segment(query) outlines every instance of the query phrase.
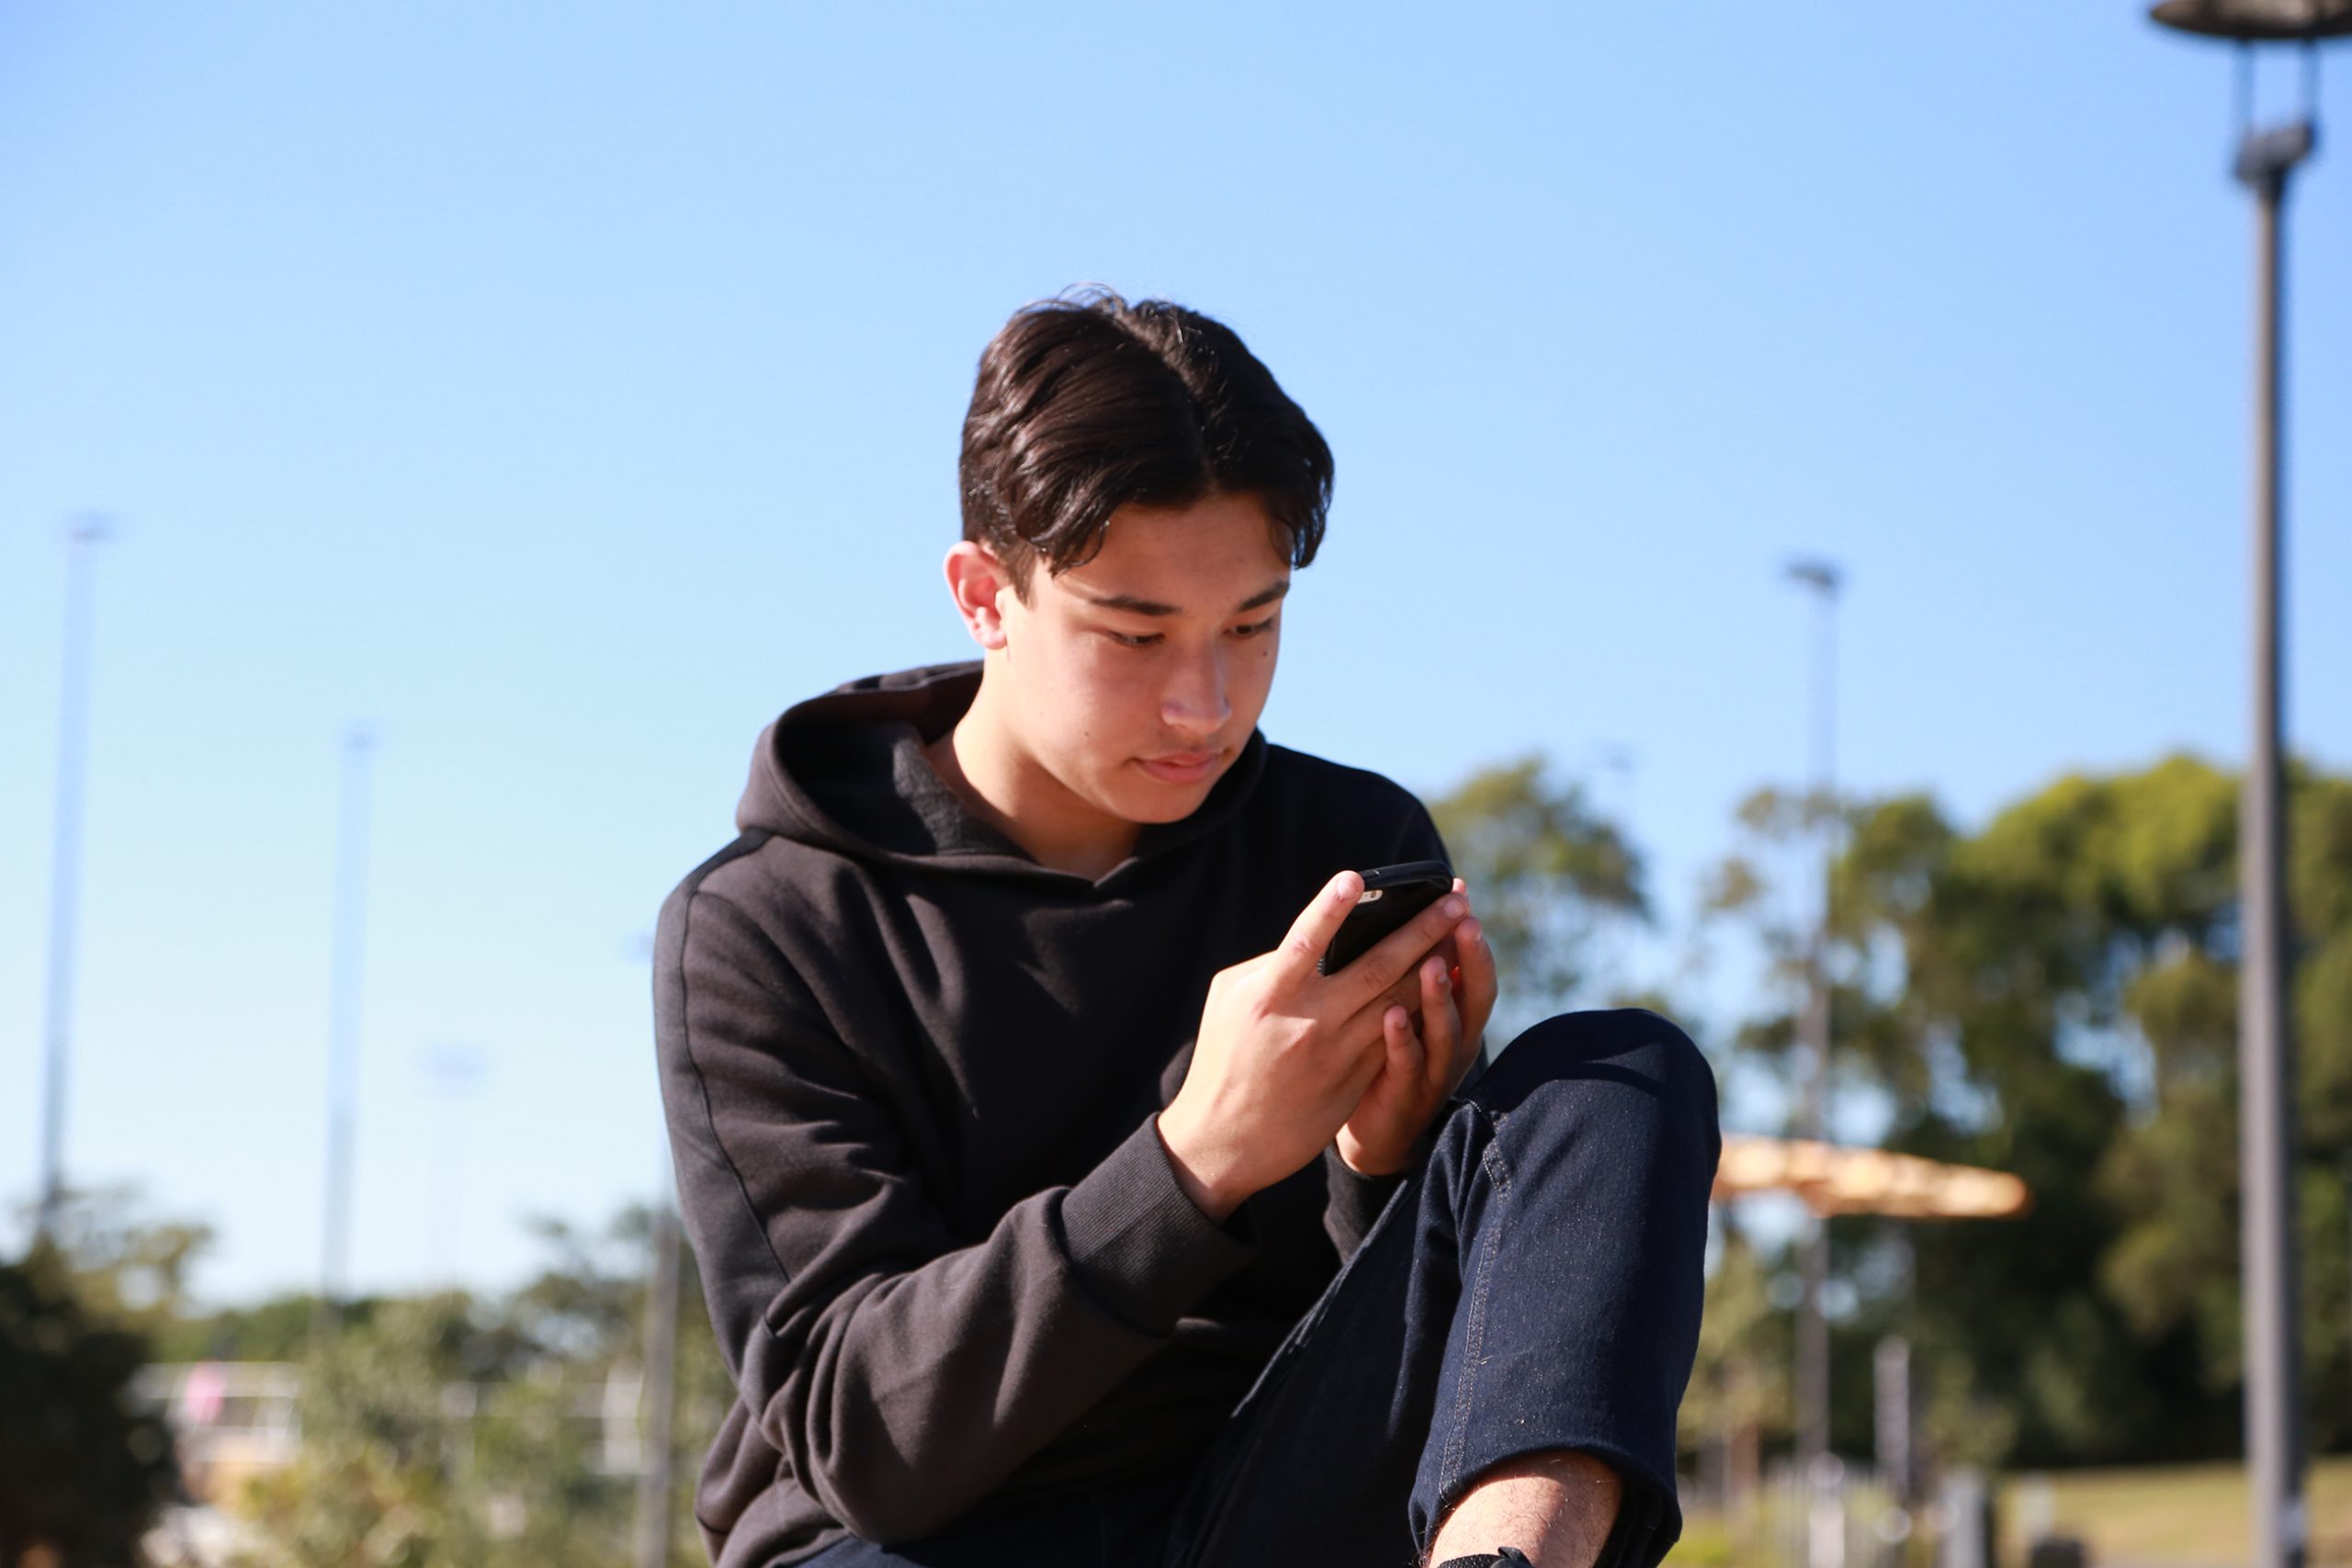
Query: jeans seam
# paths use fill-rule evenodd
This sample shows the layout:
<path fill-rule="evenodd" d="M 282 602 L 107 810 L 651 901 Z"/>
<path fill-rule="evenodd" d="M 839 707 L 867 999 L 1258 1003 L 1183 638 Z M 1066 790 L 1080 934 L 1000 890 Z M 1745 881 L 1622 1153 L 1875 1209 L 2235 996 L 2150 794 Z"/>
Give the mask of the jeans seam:
<path fill-rule="evenodd" d="M 1497 1213 L 1483 1226 L 1466 1306 L 1469 1315 L 1453 1427 L 1440 1468 L 1439 1496 L 1441 1503 L 1459 1482 L 1469 1429 L 1471 1409 L 1482 1355 L 1487 1300 L 1492 1281 L 1494 1255 L 1498 1244 L 1501 1226 Z M 1493 1185 L 1498 1210 L 1510 1197 L 1510 1175 L 1491 1135 L 1478 1160 Z M 1503 1117 L 1493 1116 L 1492 1123 L 1498 1132 Z"/>

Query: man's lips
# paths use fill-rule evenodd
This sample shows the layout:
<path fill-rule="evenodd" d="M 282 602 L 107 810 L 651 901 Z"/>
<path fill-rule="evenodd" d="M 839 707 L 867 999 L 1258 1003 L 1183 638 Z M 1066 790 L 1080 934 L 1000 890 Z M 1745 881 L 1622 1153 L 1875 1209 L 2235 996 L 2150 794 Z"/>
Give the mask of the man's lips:
<path fill-rule="evenodd" d="M 1197 782 L 1212 771 L 1222 754 L 1217 751 L 1169 754 L 1156 758 L 1138 759 L 1140 765 L 1156 778 L 1168 783 L 1182 784 Z"/>

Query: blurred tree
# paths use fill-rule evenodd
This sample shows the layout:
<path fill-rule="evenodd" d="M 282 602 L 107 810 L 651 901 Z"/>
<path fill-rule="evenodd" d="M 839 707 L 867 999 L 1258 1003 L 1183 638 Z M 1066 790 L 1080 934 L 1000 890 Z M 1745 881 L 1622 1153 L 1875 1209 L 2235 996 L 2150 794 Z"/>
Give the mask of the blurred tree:
<path fill-rule="evenodd" d="M 212 1226 L 198 1221 L 153 1215 L 136 1184 L 119 1183 L 101 1187 L 70 1188 L 64 1190 L 54 1230 L 55 1262 L 85 1310 L 114 1324 L 149 1336 L 180 1321 L 188 1311 L 190 1269 L 216 1239 Z"/>
<path fill-rule="evenodd" d="M 1681 1410 L 1679 1430 L 1684 1448 L 1702 1453 L 1701 1471 L 1711 1475 L 1719 1497 L 1743 1508 L 1756 1496 L 1766 1445 L 1785 1443 L 1791 1433 L 1790 1369 L 1794 1352 L 1790 1315 L 1776 1310 L 1770 1298 L 1775 1262 L 1720 1210 L 1713 1218 L 1720 1242 L 1707 1284 L 1696 1362 Z"/>
<path fill-rule="evenodd" d="M 616 1370 L 634 1379 L 642 1368 L 652 1214 L 647 1206 L 631 1204 L 597 1234 L 585 1233 L 555 1219 L 535 1221 L 533 1230 L 552 1258 L 548 1266 L 507 1300 L 504 1311 L 543 1353 L 608 1376 Z M 692 1255 L 682 1247 L 673 1380 L 677 1401 L 669 1468 L 673 1480 L 671 1558 L 676 1564 L 699 1564 L 706 1555 L 693 1524 L 692 1492 L 705 1450 L 735 1400 L 734 1386 L 716 1347 Z M 625 1528 L 616 1549 L 629 1539 Z"/>
<path fill-rule="evenodd" d="M 2135 773 L 2064 777 L 1966 836 L 1918 795 L 1848 807 L 1835 886 L 1837 1033 L 1841 1084 L 1885 1110 L 1890 1147 L 2018 1172 L 2035 1190 L 2035 1209 L 2019 1222 L 1902 1227 L 1850 1220 L 1832 1227 L 1840 1274 L 1855 1291 L 1854 1339 L 1899 1323 L 1917 1347 L 1930 1440 L 1947 1456 L 2055 1464 L 2217 1457 L 2234 1451 L 2238 1421 L 2235 1018 L 2237 783 L 2200 760 L 2176 756 Z M 2352 781 L 2296 772 L 2293 782 L 2292 890 L 2301 1078 L 2306 1333 L 2312 1385 L 2340 1389 L 2352 1371 L 2352 1292 L 2341 1180 L 2352 1154 Z M 1772 905 L 1770 855 L 1738 860 L 1717 877 L 1718 907 L 1758 918 Z M 1794 997 L 1785 987 L 1742 1037 L 1768 1061 L 1788 1040 Z M 1852 1452 L 1868 1445 L 1868 1389 L 1841 1377 L 1838 1440 Z M 2352 1439 L 2342 1399 L 2313 1400 L 2317 1438 L 2333 1447 Z M 1743 819 L 1768 840 L 1792 819 L 1761 796 Z"/>
<path fill-rule="evenodd" d="M 486 1541 L 457 1496 L 458 1466 L 466 1455 L 465 1404 L 451 1397 L 453 1389 L 469 1391 L 475 1376 L 494 1371 L 488 1346 L 478 1340 L 468 1299 L 452 1293 L 386 1303 L 365 1325 L 346 1326 L 306 1368 L 300 1455 L 293 1466 L 252 1483 L 242 1505 L 266 1545 L 254 1562 L 306 1568 L 360 1562 L 403 1568 L 481 1560 Z"/>
<path fill-rule="evenodd" d="M 356 1315 L 308 1366 L 301 1453 L 294 1467 L 254 1485 L 243 1507 L 266 1543 L 254 1562 L 319 1568 L 361 1561 L 422 1568 L 530 1568 L 548 1563 L 618 1568 L 628 1562 L 638 1450 L 631 1438 L 639 1384 L 649 1216 L 632 1207 L 597 1234 L 544 1219 L 532 1226 L 550 1261 L 525 1285 L 503 1298 L 479 1301 L 458 1293 L 381 1302 Z M 684 1568 L 703 1561 L 689 1503 L 700 1451 L 734 1397 L 687 1264 L 681 1275 L 678 1438 L 669 1462 L 675 1490 L 671 1561 Z"/>
<path fill-rule="evenodd" d="M 1595 942 L 1607 921 L 1649 919 L 1639 856 L 1619 826 L 1600 817 L 1577 783 L 1555 779 L 1544 758 L 1533 755 L 1478 771 L 1430 807 L 1460 875 L 1468 884 L 1503 977 L 1492 1038 L 1506 1041 L 1521 1028 L 1593 998 Z"/>
<path fill-rule="evenodd" d="M 154 1359 L 163 1362 L 188 1362 L 206 1359 L 254 1361 L 300 1362 L 311 1351 L 316 1319 L 316 1296 L 304 1291 L 270 1297 L 253 1303 L 185 1314 L 158 1328 L 153 1340 Z M 346 1327 L 364 1325 L 380 1303 L 380 1298 L 345 1299 L 338 1310 Z"/>
<path fill-rule="evenodd" d="M 26 1259 L 0 1266 L 0 1568 L 24 1568 L 40 1562 L 61 1568 L 131 1568 L 140 1561 L 138 1545 L 161 1506 L 178 1493 L 169 1434 L 158 1417 L 132 1412 L 126 1397 L 128 1383 L 145 1356 L 140 1337 L 90 1310 L 77 1295 L 73 1267 L 59 1250 L 40 1243 Z"/>

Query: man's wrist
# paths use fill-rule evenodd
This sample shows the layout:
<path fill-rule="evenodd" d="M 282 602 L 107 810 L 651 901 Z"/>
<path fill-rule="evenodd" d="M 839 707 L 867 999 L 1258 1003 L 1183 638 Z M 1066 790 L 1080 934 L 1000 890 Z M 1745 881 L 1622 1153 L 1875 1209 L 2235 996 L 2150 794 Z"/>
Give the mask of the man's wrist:
<path fill-rule="evenodd" d="M 1344 1134 L 1334 1139 L 1333 1151 L 1350 1172 L 1364 1179 L 1380 1179 L 1399 1175 L 1419 1166 L 1425 1159 L 1432 1142 L 1432 1131 L 1426 1127 L 1400 1150 L 1378 1155 L 1359 1144 L 1351 1150 L 1350 1146 L 1353 1140 Z"/>
<path fill-rule="evenodd" d="M 1181 1126 L 1171 1127 L 1165 1111 L 1155 1119 L 1156 1129 L 1171 1170 L 1182 1190 L 1207 1218 L 1221 1224 L 1230 1217 L 1249 1194 L 1191 1144 L 1192 1140 Z"/>

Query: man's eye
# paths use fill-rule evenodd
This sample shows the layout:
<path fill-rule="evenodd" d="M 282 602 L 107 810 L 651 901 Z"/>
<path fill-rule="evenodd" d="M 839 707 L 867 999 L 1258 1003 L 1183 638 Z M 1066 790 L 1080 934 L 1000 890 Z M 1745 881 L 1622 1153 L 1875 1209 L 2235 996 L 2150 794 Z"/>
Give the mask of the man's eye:
<path fill-rule="evenodd" d="M 1105 630 L 1104 635 L 1120 647 L 1134 649 L 1142 649 L 1155 644 L 1160 640 L 1160 634 L 1132 635 Z"/>
<path fill-rule="evenodd" d="M 1245 637 L 1257 637 L 1272 630 L 1279 617 L 1269 617 L 1262 621 L 1236 627 L 1237 634 Z"/>

